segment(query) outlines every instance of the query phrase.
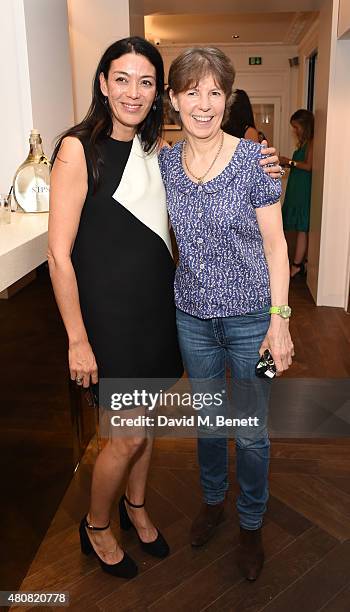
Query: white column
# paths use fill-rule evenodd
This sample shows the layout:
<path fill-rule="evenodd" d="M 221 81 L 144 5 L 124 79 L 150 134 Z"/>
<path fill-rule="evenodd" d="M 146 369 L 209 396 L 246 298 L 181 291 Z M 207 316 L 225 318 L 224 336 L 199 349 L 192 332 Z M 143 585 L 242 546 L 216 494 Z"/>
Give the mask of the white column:
<path fill-rule="evenodd" d="M 339 7 L 338 35 L 339 38 L 350 38 L 350 5 L 349 0 L 340 0 Z"/>
<path fill-rule="evenodd" d="M 315 133 L 311 223 L 310 228 L 309 262 L 308 285 L 317 304 L 331 306 L 346 307 L 348 298 L 350 238 L 350 209 L 349 204 L 350 182 L 349 159 L 350 124 L 349 117 L 350 83 L 350 40 L 339 40 L 337 36 L 339 5 L 339 0 L 325 0 L 320 13 L 319 52 L 316 92 Z"/>
<path fill-rule="evenodd" d="M 81 121 L 88 109 L 91 101 L 92 81 L 100 58 L 107 47 L 115 41 L 130 35 L 129 10 L 129 0 L 67 0 L 68 6 L 71 54 L 73 75 L 74 109 L 76 122 Z"/>
<path fill-rule="evenodd" d="M 45 153 L 51 155 L 53 139 L 73 121 L 73 111 L 68 39 L 68 24 L 66 0 L 2 0 L 0 7 L 0 20 L 2 24 L 0 42 L 2 94 L 0 98 L 0 128 L 2 147 L 2 154 L 0 168 L 0 192 L 8 190 L 12 182 L 13 176 L 18 166 L 27 157 L 29 146 L 29 132 L 34 127 L 40 130 L 43 140 Z"/>
<path fill-rule="evenodd" d="M 145 33 L 144 12 L 144 0 L 129 0 L 129 14 L 130 32 L 130 36 L 139 36 L 144 37 Z"/>

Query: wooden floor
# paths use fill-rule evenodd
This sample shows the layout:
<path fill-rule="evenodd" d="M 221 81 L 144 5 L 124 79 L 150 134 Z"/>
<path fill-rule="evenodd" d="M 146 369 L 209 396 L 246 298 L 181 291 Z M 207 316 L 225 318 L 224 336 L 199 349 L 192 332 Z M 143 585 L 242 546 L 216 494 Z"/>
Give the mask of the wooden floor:
<path fill-rule="evenodd" d="M 234 450 L 232 445 L 230 475 L 231 484 L 226 511 L 226 520 L 220 525 L 214 538 L 202 549 L 193 549 L 189 544 L 189 528 L 201 502 L 194 440 L 157 440 L 153 456 L 147 496 L 147 505 L 155 522 L 171 545 L 171 555 L 163 561 L 155 560 L 141 551 L 134 533 L 123 533 L 120 540 L 139 565 L 139 575 L 129 583 L 103 574 L 95 560 L 84 557 L 80 553 L 77 526 L 88 505 L 90 476 L 96 453 L 96 442 L 92 442 L 64 497 L 21 586 L 21 590 L 44 591 L 68 591 L 70 595 L 70 610 L 87 611 L 97 610 L 169 612 L 191 610 L 294 612 L 350 612 L 350 442 L 348 438 L 271 440 L 270 500 L 263 531 L 267 559 L 263 573 L 253 585 L 241 578 L 235 564 L 238 541 L 238 522 L 234 504 L 237 488 L 234 477 Z M 332 378 L 350 378 L 350 318 L 340 309 L 316 308 L 312 302 L 305 284 L 299 279 L 292 284 L 291 302 L 295 315 L 291 323 L 296 350 L 295 364 L 287 377 Z M 119 534 L 116 513 L 113 518 L 114 531 Z"/>
<path fill-rule="evenodd" d="M 166 560 L 156 561 L 141 551 L 134 533 L 122 534 L 123 545 L 139 564 L 140 574 L 130 582 L 104 575 L 94 559 L 86 558 L 80 554 L 77 525 L 88 504 L 88 488 L 95 453 L 93 444 L 76 474 L 20 590 L 61 590 L 70 592 L 70 610 L 161 611 L 167 612 L 191 610 L 294 612 L 312 612 L 322 610 L 329 612 L 347 612 L 350 608 L 350 448 L 349 441 L 273 442 L 271 468 L 271 497 L 263 531 L 267 557 L 263 573 L 254 585 L 241 578 L 235 564 L 238 540 L 238 523 L 234 505 L 237 489 L 234 482 L 234 459 L 232 455 L 231 472 L 232 484 L 226 510 L 226 520 L 220 526 L 215 537 L 202 549 L 191 549 L 188 532 L 201 500 L 196 463 L 195 446 L 193 440 L 171 441 L 157 440 L 153 458 L 147 500 L 152 515 L 171 545 L 171 554 Z M 113 524 L 119 534 L 116 515 Z"/>

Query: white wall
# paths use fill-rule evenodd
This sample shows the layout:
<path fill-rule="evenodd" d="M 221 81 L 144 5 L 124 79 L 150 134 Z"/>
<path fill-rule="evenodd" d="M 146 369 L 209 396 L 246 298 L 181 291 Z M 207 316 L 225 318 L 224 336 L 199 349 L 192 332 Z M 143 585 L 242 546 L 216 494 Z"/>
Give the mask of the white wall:
<path fill-rule="evenodd" d="M 318 49 L 319 39 L 319 20 L 317 19 L 298 46 L 299 67 L 297 92 L 298 108 L 306 108 L 307 94 L 308 64 L 308 59 L 313 52 Z"/>
<path fill-rule="evenodd" d="M 236 71 L 235 87 L 246 90 L 250 96 L 259 97 L 276 97 L 280 99 L 281 105 L 280 130 L 279 148 L 284 155 L 288 155 L 291 151 L 293 146 L 289 123 L 290 115 L 296 110 L 297 98 L 297 76 L 298 70 L 289 66 L 288 59 L 297 55 L 297 47 L 289 45 L 261 45 L 256 46 L 244 44 L 219 44 L 211 43 L 221 48 L 231 59 Z M 188 46 L 174 45 L 161 45 L 159 48 L 162 54 L 165 66 L 165 72 L 167 76 L 171 61 Z M 262 66 L 250 66 L 247 59 L 251 56 L 262 56 Z M 202 46 L 210 46 L 210 43 L 206 43 Z"/>
<path fill-rule="evenodd" d="M 59 133 L 70 126 L 73 120 L 72 105 L 72 78 L 70 64 L 67 6 L 65 0 L 24 0 L 24 7 L 27 41 L 28 59 L 33 118 L 33 127 L 39 129 L 42 135 L 44 148 L 47 154 L 51 154 L 53 144 Z"/>
<path fill-rule="evenodd" d="M 308 285 L 317 304 L 331 306 L 346 307 L 348 296 L 350 238 L 350 209 L 349 205 L 350 181 L 348 158 L 348 144 L 350 137 L 349 106 L 350 94 L 350 40 L 337 40 L 337 35 L 339 0 L 325 0 L 320 13 L 319 26 L 318 61 L 316 86 L 315 132 L 312 195 L 308 259 L 309 257 Z"/>
<path fill-rule="evenodd" d="M 2 86 L 2 94 L 0 98 L 0 123 L 1 145 L 0 182 L 0 192 L 8 192 L 16 169 L 23 160 L 28 147 L 25 146 L 25 138 L 29 136 L 28 131 L 31 127 L 31 106 L 28 69 L 27 64 L 27 56 L 24 51 L 23 55 L 18 48 L 21 42 L 21 47 L 25 49 L 25 31 L 23 6 L 19 3 L 15 3 L 11 0 L 3 0 L 0 10 L 1 22 L 7 24 L 5 28 L 1 28 L 0 45 L 0 54 L 2 59 L 0 71 Z"/>
<path fill-rule="evenodd" d="M 318 48 L 317 71 L 315 86 L 316 103 L 315 108 L 315 129 L 313 172 L 311 206 L 308 260 L 308 285 L 316 303 L 318 303 L 319 262 L 324 190 L 325 164 L 325 155 L 327 140 L 327 132 L 329 85 L 331 46 L 331 30 L 333 15 L 332 0 L 325 2 L 320 14 L 318 25 Z"/>
<path fill-rule="evenodd" d="M 349 106 L 350 94 L 350 40 L 336 40 L 337 30 L 337 14 L 335 9 L 333 13 L 330 78 L 327 120 L 327 137 L 325 155 L 325 166 L 320 253 L 319 276 L 317 303 L 321 305 L 338 306 L 346 307 L 348 295 L 349 256 L 350 248 L 350 209 L 349 205 L 350 179 L 348 156 L 348 144 L 350 140 Z"/>
<path fill-rule="evenodd" d="M 349 0 L 340 0 L 339 12 L 338 31 L 338 37 L 350 38 L 350 4 Z"/>
<path fill-rule="evenodd" d="M 65 0 L 3 0 L 0 4 L 0 23 L 7 26 L 1 28 L 0 46 L 1 62 L 0 74 L 2 86 L 2 94 L 0 98 L 0 129 L 2 149 L 6 154 L 2 155 L 0 167 L 0 191 L 8 191 L 17 167 L 27 157 L 29 146 L 29 132 L 34 127 L 41 131 L 46 153 L 50 156 L 52 139 L 73 121 L 70 66 L 68 58 L 67 41 L 67 9 Z"/>
<path fill-rule="evenodd" d="M 85 116 L 91 102 L 92 82 L 99 60 L 106 48 L 116 40 L 129 36 L 130 29 L 129 18 L 129 0 L 67 0 L 68 6 L 71 55 L 73 76 L 74 110 L 76 123 Z"/>

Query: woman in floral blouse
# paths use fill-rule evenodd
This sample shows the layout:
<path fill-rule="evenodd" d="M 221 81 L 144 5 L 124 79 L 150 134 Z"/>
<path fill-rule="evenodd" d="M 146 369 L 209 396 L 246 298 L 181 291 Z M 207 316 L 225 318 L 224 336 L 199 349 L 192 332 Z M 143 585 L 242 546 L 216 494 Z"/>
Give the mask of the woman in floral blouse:
<path fill-rule="evenodd" d="M 240 526 L 239 568 L 248 580 L 255 580 L 262 569 L 264 557 L 261 535 L 261 528 L 268 498 L 269 441 L 267 421 L 270 381 L 255 377 L 255 365 L 260 355 L 268 348 L 276 364 L 277 373 L 281 373 L 291 365 L 293 350 L 289 329 L 290 310 L 288 304 L 289 268 L 279 200 L 281 192 L 280 181 L 270 178 L 259 165 L 261 146 L 255 142 L 236 138 L 223 132 L 221 126 L 229 110 L 235 71 L 230 61 L 218 48 L 194 48 L 184 52 L 172 63 L 169 74 L 169 94 L 173 108 L 186 137 L 171 149 L 163 148 L 159 157 L 161 171 L 167 194 L 167 204 L 179 251 L 179 263 L 175 280 L 178 334 L 185 367 L 194 388 L 215 393 L 224 390 L 226 366 L 230 368 L 233 387 L 234 416 L 246 419 L 235 431 L 237 477 L 240 489 L 237 504 Z M 198 429 L 198 454 L 204 503 L 192 527 L 192 544 L 197 547 L 207 541 L 222 518 L 225 496 L 228 486 L 228 447 L 227 432 L 214 419 L 210 425 Z M 213 406 L 204 413 L 217 416 Z M 245 426 L 246 421 L 256 425 Z"/>

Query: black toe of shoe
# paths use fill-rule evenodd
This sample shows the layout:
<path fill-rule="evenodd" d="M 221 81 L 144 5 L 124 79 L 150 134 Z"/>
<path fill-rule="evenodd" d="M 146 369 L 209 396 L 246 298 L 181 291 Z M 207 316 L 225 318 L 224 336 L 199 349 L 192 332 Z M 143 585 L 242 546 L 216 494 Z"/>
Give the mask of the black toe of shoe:
<path fill-rule="evenodd" d="M 131 504 L 124 494 L 119 501 L 119 507 L 120 525 L 121 529 L 126 530 L 126 531 L 132 528 L 136 531 L 142 549 L 147 553 L 158 558 L 164 558 L 169 555 L 170 549 L 168 544 L 157 528 L 157 539 L 148 543 L 142 541 L 126 510 L 126 503 L 132 507 L 136 508 L 145 506 L 144 504 L 138 505 Z"/>
<path fill-rule="evenodd" d="M 80 524 L 79 530 L 81 550 L 83 554 L 87 556 L 93 554 L 98 560 L 103 571 L 110 575 L 127 579 L 132 579 L 138 574 L 138 567 L 134 561 L 125 551 L 122 560 L 114 564 L 108 564 L 102 560 L 94 549 L 87 533 L 87 529 L 94 531 L 102 531 L 108 528 L 110 524 L 105 528 L 97 528 L 89 525 L 89 524 L 85 515 Z"/>
<path fill-rule="evenodd" d="M 134 578 L 138 573 L 138 568 L 136 564 L 130 556 L 124 551 L 124 555 L 121 561 L 115 564 L 108 564 L 104 562 L 98 557 L 101 567 L 104 572 L 113 576 L 128 579 Z"/>
<path fill-rule="evenodd" d="M 160 558 L 164 558 L 169 555 L 170 549 L 168 544 L 162 535 L 158 530 L 158 534 L 157 539 L 152 542 L 146 543 L 139 538 L 142 549 L 149 554 L 156 557 Z"/>

